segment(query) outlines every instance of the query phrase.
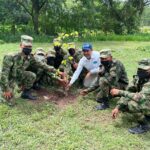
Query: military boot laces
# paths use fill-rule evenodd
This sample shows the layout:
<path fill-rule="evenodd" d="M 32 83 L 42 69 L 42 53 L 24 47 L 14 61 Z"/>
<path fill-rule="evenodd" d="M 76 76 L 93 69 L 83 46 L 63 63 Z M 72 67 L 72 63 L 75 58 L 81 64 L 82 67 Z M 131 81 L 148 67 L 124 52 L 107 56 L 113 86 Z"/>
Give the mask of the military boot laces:
<path fill-rule="evenodd" d="M 32 95 L 30 91 L 31 90 L 24 90 L 21 96 L 21 98 L 26 99 L 32 100 L 36 100 L 37 98 L 38 97 L 32 96 Z"/>
<path fill-rule="evenodd" d="M 141 134 L 145 132 L 148 132 L 150 130 L 150 126 L 147 124 L 140 124 L 137 126 L 129 129 L 128 131 L 133 134 Z"/>

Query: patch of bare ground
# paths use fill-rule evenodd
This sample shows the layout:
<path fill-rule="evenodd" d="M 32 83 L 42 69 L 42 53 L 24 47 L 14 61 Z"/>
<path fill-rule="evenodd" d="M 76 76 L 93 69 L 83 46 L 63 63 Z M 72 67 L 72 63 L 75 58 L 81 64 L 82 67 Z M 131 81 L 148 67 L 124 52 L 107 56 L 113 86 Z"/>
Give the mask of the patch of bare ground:
<path fill-rule="evenodd" d="M 65 91 L 59 89 L 54 91 L 55 90 L 41 89 L 37 91 L 36 90 L 36 94 L 38 98 L 35 102 L 36 103 L 48 102 L 52 102 L 59 106 L 60 108 L 64 107 L 69 104 L 74 104 L 77 100 L 78 94 L 74 94 L 69 92 L 65 92 Z"/>

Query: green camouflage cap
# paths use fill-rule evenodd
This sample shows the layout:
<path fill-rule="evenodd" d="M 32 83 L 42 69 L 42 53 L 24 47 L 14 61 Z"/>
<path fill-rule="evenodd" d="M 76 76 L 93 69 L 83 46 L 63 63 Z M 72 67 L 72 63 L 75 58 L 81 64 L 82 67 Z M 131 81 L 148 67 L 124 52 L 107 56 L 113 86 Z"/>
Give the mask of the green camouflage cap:
<path fill-rule="evenodd" d="M 112 56 L 111 51 L 111 49 L 102 49 L 100 52 L 100 57 L 102 58 L 106 58 Z"/>
<path fill-rule="evenodd" d="M 146 70 L 150 69 L 150 59 L 146 58 L 143 59 L 138 62 L 138 68 L 141 69 Z"/>
<path fill-rule="evenodd" d="M 37 55 L 44 54 L 42 55 L 46 56 L 46 53 L 42 47 L 40 47 L 36 49 L 35 55 Z"/>
<path fill-rule="evenodd" d="M 32 46 L 32 44 L 33 38 L 27 35 L 22 35 L 21 38 L 21 43 L 25 46 Z"/>
<path fill-rule="evenodd" d="M 47 57 L 55 57 L 56 52 L 52 49 L 50 49 L 47 53 Z"/>

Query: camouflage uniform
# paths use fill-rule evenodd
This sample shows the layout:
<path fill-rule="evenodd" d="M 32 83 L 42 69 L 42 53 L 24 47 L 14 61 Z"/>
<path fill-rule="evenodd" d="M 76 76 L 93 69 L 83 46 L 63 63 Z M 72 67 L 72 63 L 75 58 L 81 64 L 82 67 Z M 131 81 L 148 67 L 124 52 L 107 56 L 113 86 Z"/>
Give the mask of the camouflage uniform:
<path fill-rule="evenodd" d="M 76 70 L 73 66 L 73 64 L 77 63 L 78 65 L 78 63 L 82 57 L 82 51 L 76 50 L 75 44 L 73 43 L 69 43 L 68 46 L 69 44 L 68 48 L 68 52 L 70 49 L 73 49 L 75 53 L 72 55 L 69 54 L 65 56 L 64 57 L 63 62 L 62 60 L 61 64 L 59 68 L 61 69 L 65 69 L 63 70 L 70 76 L 72 76 L 75 70 Z"/>
<path fill-rule="evenodd" d="M 100 75 L 98 78 L 98 85 L 93 86 L 89 88 L 88 87 L 88 92 L 90 92 L 98 88 L 97 100 L 99 102 L 104 101 L 102 100 L 108 99 L 109 96 L 110 98 L 110 89 L 116 87 L 114 88 L 122 89 L 126 89 L 126 88 L 128 84 L 128 79 L 126 71 L 124 65 L 118 60 L 113 59 L 109 67 L 107 69 L 105 66 L 105 69 L 104 74 Z M 107 57 L 112 54 L 111 53 L 110 51 L 104 50 L 106 51 L 101 51 L 100 56 L 102 58 Z M 99 69 L 102 70 L 101 68 Z M 99 66 L 101 67 L 103 66 Z"/>
<path fill-rule="evenodd" d="M 53 41 L 54 49 L 56 53 L 55 54 L 54 66 L 57 70 L 61 64 L 62 61 L 64 57 L 67 53 L 62 49 L 62 41 L 58 39 L 54 39 Z"/>
<path fill-rule="evenodd" d="M 120 90 L 119 93 L 120 96 L 122 96 L 118 102 L 116 108 L 117 108 L 122 111 L 126 111 L 132 114 L 137 121 L 140 122 L 145 121 L 145 115 L 148 116 L 150 116 L 150 79 L 148 78 L 146 78 L 141 82 L 137 75 L 135 75 L 133 80 L 131 84 L 128 88 L 128 91 L 124 91 Z M 150 69 L 150 60 L 146 59 L 144 59 L 139 62 L 139 66 L 138 69 L 142 69 L 145 70 Z"/>
<path fill-rule="evenodd" d="M 37 48 L 35 53 L 34 54 L 34 59 L 38 62 L 45 63 L 46 64 L 47 63 L 46 58 L 46 52 L 42 49 L 44 48 Z M 27 71 L 30 71 L 36 74 L 36 81 L 34 82 L 39 82 L 39 81 L 43 75 L 44 73 L 44 69 L 42 68 L 37 67 L 37 65 L 35 68 L 35 65 L 29 65 L 29 68 L 28 66 Z"/>
<path fill-rule="evenodd" d="M 47 65 L 46 64 L 36 60 L 33 56 L 32 54 L 28 55 L 26 55 L 22 52 L 12 55 L 5 55 L 3 60 L 1 78 L 0 84 L 1 84 L 2 91 L 5 92 L 9 91 L 13 92 L 13 91 L 15 84 L 16 84 L 24 89 L 26 89 L 26 94 L 28 89 L 29 90 L 32 86 L 36 79 L 36 74 L 30 71 L 27 71 L 27 68 L 29 68 L 29 66 L 34 66 L 38 68 L 41 68 L 48 71 L 55 71 L 54 68 Z M 32 38 L 28 36 L 21 36 L 21 44 L 23 44 L 25 46 L 32 46 Z M 27 95 L 28 97 L 28 94 Z"/>

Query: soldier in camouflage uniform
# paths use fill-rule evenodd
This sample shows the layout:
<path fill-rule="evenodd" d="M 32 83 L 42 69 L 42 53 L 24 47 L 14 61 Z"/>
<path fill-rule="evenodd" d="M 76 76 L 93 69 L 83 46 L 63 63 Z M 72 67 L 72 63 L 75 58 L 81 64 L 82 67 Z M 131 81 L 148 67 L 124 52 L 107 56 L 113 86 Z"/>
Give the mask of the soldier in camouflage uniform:
<path fill-rule="evenodd" d="M 34 83 L 36 79 L 36 74 L 30 71 L 25 70 L 30 66 L 35 65 L 33 66 L 41 68 L 50 72 L 55 72 L 55 70 L 53 67 L 49 66 L 46 64 L 36 60 L 31 53 L 32 49 L 32 44 L 33 38 L 29 36 L 25 35 L 24 35 L 22 36 L 21 37 L 21 42 L 20 46 L 21 48 L 21 52 L 18 53 L 13 55 L 5 55 L 3 61 L 2 67 L 1 80 L 0 82 L 3 94 L 3 96 L 7 101 L 11 101 L 14 95 L 13 90 L 16 83 L 23 91 L 21 95 L 22 98 L 25 99 L 35 100 L 37 98 L 33 96 L 32 95 L 30 90 Z"/>
<path fill-rule="evenodd" d="M 137 121 L 139 123 L 138 126 L 134 127 L 129 129 L 129 132 L 135 134 L 140 134 L 146 132 L 150 130 L 150 125 L 149 127 L 148 122 L 150 119 L 150 59 L 144 59 L 140 61 L 139 64 L 136 76 L 133 76 L 134 78 L 132 83 L 131 86 L 129 84 L 128 91 L 120 90 L 116 89 L 112 89 L 111 92 L 111 93 L 114 97 L 115 95 L 122 96 L 118 102 L 116 107 L 112 112 L 112 117 L 115 119 L 117 116 L 119 112 L 119 111 L 131 113 L 133 116 Z"/>
<path fill-rule="evenodd" d="M 27 69 L 27 71 L 30 71 L 36 74 L 36 79 L 34 83 L 32 88 L 35 90 L 39 90 L 41 87 L 40 88 L 40 83 L 41 79 L 46 71 L 42 68 L 36 67 L 33 65 L 32 66 L 30 65 Z M 34 57 L 36 61 L 41 62 L 46 64 L 47 62 L 46 57 L 46 53 L 43 48 L 39 47 L 41 48 L 38 48 L 35 50 Z M 52 74 L 52 72 L 47 72 L 50 73 Z"/>
<path fill-rule="evenodd" d="M 118 60 L 112 58 L 111 50 L 107 49 L 100 51 L 101 62 L 102 64 L 100 67 L 100 71 L 98 80 L 98 84 L 91 87 L 82 91 L 81 92 L 82 95 L 84 95 L 88 93 L 89 92 L 93 91 L 97 89 L 98 92 L 96 100 L 97 102 L 101 103 L 100 105 L 96 106 L 96 110 L 103 110 L 109 108 L 109 104 L 108 101 L 111 97 L 110 96 L 110 90 L 115 87 L 116 88 L 125 90 L 128 84 L 128 80 L 126 71 L 124 65 Z M 104 66 L 104 70 L 103 68 Z"/>
<path fill-rule="evenodd" d="M 57 70 L 58 69 L 64 57 L 67 53 L 62 49 L 62 41 L 58 39 L 54 39 L 53 42 L 55 53 L 54 66 Z"/>
<path fill-rule="evenodd" d="M 65 72 L 70 76 L 72 76 L 76 69 L 78 65 L 78 63 L 82 57 L 82 51 L 78 51 L 76 48 L 75 43 L 68 43 L 68 52 L 69 54 L 65 56 L 62 62 L 61 63 L 60 67 L 58 68 L 63 69 L 64 69 L 64 73 Z"/>

